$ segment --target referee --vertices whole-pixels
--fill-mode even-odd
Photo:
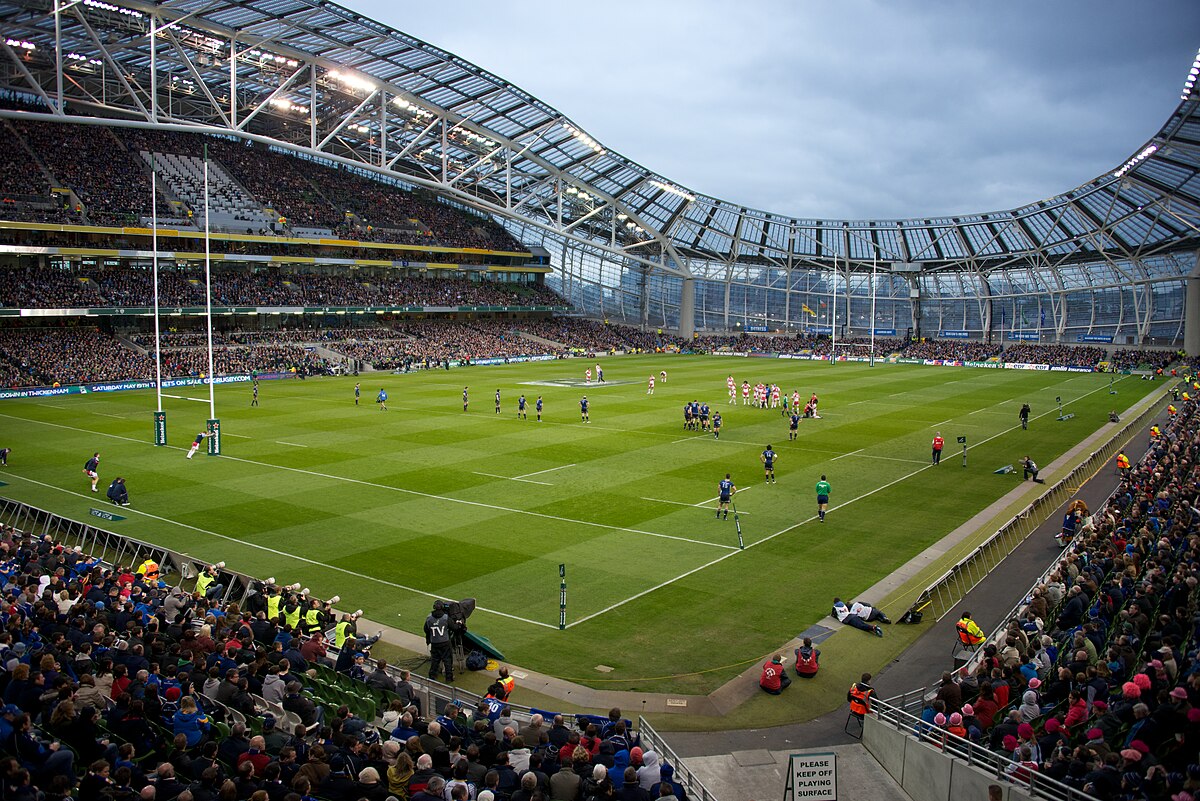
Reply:
[[[815,488],[820,522],[824,523],[831,487],[823,473],[819,482],[816,483]]]

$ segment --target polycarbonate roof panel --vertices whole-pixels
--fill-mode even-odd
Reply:
[[[687,203],[676,193],[645,190],[652,171],[610,149],[601,155],[551,120],[567,121],[562,113],[495,75],[451,53],[326,0],[167,0],[159,4],[127,0],[128,6],[168,22],[186,17],[181,27],[226,43],[236,33],[239,51],[249,47],[316,66],[321,74],[348,66],[385,83],[385,92],[406,91],[455,126],[464,115],[476,131],[506,146],[515,172],[509,179],[517,188],[562,174],[600,199],[612,198],[638,218],[671,227],[670,240],[684,248],[698,246],[715,255],[728,254],[738,217],[743,218],[738,256],[776,257],[788,248],[789,231],[795,230],[793,253],[828,260],[845,257],[847,230],[850,255],[861,266],[878,257],[934,262],[1006,261],[1015,256],[1091,253],[1095,250],[1182,246],[1194,239],[1193,219],[1200,216],[1200,100],[1182,101],[1151,141],[1159,150],[1126,170],[1124,181],[1114,176],[1120,166],[1057,197],[1016,209],[935,219],[861,221],[798,219],[730,204],[662,178],[696,199]],[[74,6],[62,14],[64,46],[88,56],[100,55],[75,18],[83,12],[120,66],[145,87],[149,61],[149,38],[129,19],[94,6]],[[53,52],[53,15],[45,13],[46,0],[0,0],[0,23],[37,43],[40,52]],[[266,98],[283,78],[244,58],[237,66],[239,90],[249,97]],[[228,43],[217,58],[198,67],[213,92],[228,92]],[[504,196],[505,170],[478,170],[470,177],[483,195]],[[174,49],[160,39],[156,57],[161,74],[187,74]],[[362,98],[341,97],[321,118],[346,112]],[[141,113],[127,98],[109,98],[115,113]],[[45,87],[54,84],[51,68],[34,64],[35,76]],[[287,94],[293,98],[308,98],[306,73]],[[343,153],[354,153],[355,139],[343,133]],[[1174,214],[1185,214],[1189,225],[1162,213],[1169,204]],[[176,118],[186,122],[187,108],[170,110]],[[1129,157],[1141,153],[1148,143],[1135,143]],[[263,132],[282,131],[278,117]],[[321,90],[317,102],[330,103],[330,93]],[[212,126],[214,114],[195,122]]]

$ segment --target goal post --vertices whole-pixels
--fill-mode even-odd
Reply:
[[[866,361],[873,367],[877,353],[873,345],[864,343],[848,343],[839,341],[832,347],[830,361],[833,365],[840,360],[851,361]]]

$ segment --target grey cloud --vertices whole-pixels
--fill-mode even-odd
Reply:
[[[1184,76],[1200,42],[1200,2],[1177,0],[1128,4],[1113,0],[976,4],[851,0],[841,3],[612,0],[604,5],[521,2],[498,12],[494,3],[463,0],[451,15],[435,4],[396,5],[375,0],[347,0],[354,9],[449,50],[513,82],[574,119],[606,146],[691,189],[744,205],[802,217],[902,217],[968,213],[1009,208],[1069,189],[1115,167],[1154,134],[1176,105]]]

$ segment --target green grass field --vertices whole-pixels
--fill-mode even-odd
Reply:
[[[151,445],[153,391],[65,397],[0,403],[0,445],[14,448],[0,493],[82,521],[115,475],[126,476],[134,505],[111,529],[257,576],[302,582],[324,597],[340,593],[344,608],[362,607],[372,619],[418,633],[433,597],[478,598],[470,628],[491,638],[514,664],[597,686],[648,691],[707,692],[827,614],[833,594],[852,598],[1015,486],[1021,475],[996,476],[991,471],[1028,453],[1043,466],[1093,432],[1113,406],[1128,407],[1152,387],[1148,382],[1121,380],[1119,401],[1108,394],[1107,375],[814,363],[708,357],[650,356],[603,359],[608,386],[581,387],[583,360],[363,377],[363,404],[353,406],[353,377],[261,382],[261,407],[251,409],[248,384],[217,387],[224,456],[184,459],[184,451],[208,415],[207,403],[167,399],[170,448]],[[802,421],[798,441],[790,442],[780,412],[727,405],[725,376],[820,393],[822,419]],[[721,441],[682,430],[682,403],[704,399],[726,416]],[[738,550],[734,522],[713,519],[717,482],[728,471],[735,479],[746,550]],[[813,486],[823,472],[834,487],[827,523],[816,522]],[[765,486],[758,456],[768,442],[780,453],[777,485]],[[95,450],[102,452],[100,495],[93,495],[81,468]],[[568,629],[559,631],[559,563],[567,565]],[[948,441],[941,467],[929,467],[929,444],[936,430]],[[1023,401],[1034,407],[1030,431],[1021,431],[1016,412]],[[592,401],[592,423],[580,423],[578,400],[585,392]],[[516,400],[523,392],[531,402],[530,420],[516,420]],[[545,423],[534,422],[531,404],[540,393],[546,402]],[[390,411],[380,412],[372,401],[380,386],[388,388]],[[664,368],[670,375],[647,396],[646,377]],[[970,467],[961,468],[959,435],[968,437]],[[1076,417],[1056,423],[1057,395]],[[463,384],[471,386],[471,410],[460,408]],[[503,391],[502,415],[492,413],[495,389]]]

